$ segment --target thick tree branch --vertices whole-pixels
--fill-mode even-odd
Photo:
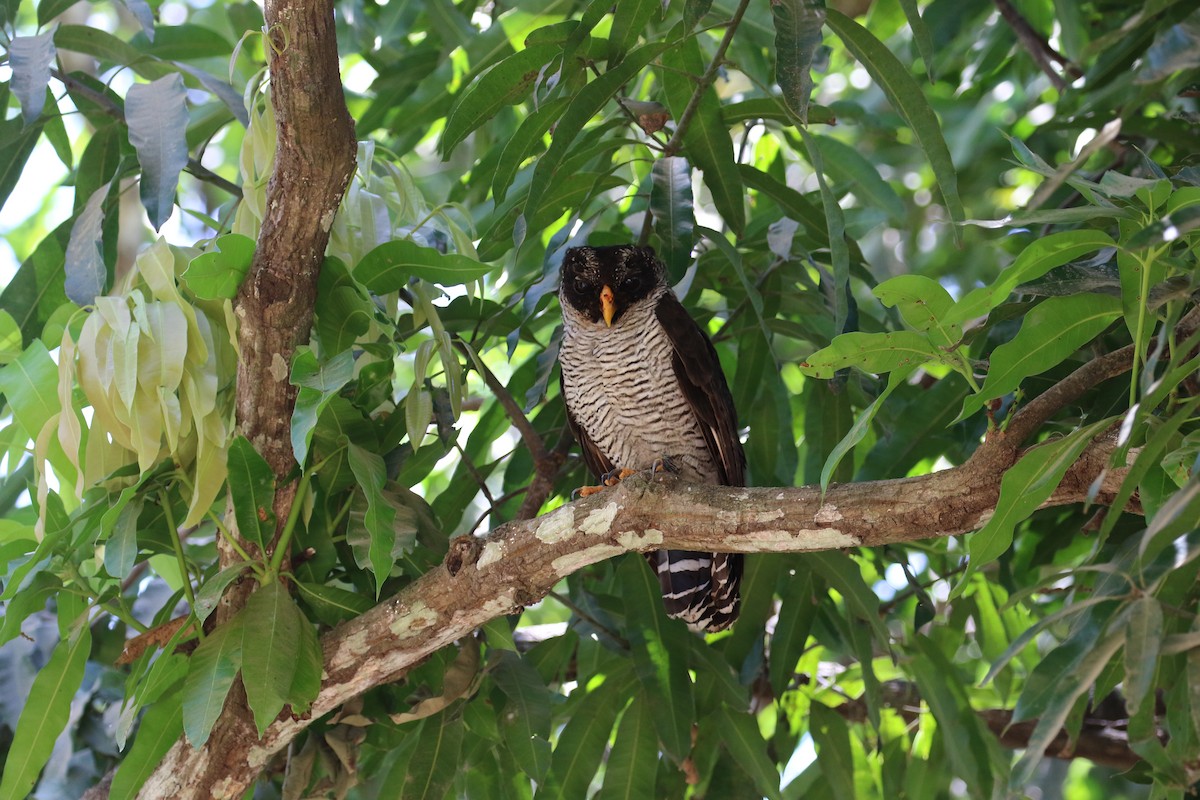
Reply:
[[[332,0],[266,0],[265,17],[269,39],[271,87],[278,141],[273,174],[267,189],[266,210],[251,269],[237,297],[239,360],[236,403],[237,425],[269,463],[281,484],[272,510],[282,526],[296,494],[296,483],[282,484],[296,466],[290,443],[290,421],[296,393],[288,378],[295,347],[307,340],[312,326],[317,282],[335,213],[353,171],[356,147],[352,120],[344,102],[336,43]],[[223,712],[206,745],[197,751],[181,738],[143,786],[141,798],[239,797],[265,764],[253,760],[257,736],[240,682],[228,695]],[[250,581],[231,587],[217,612],[218,622],[227,620],[241,608],[253,587]],[[222,567],[241,559],[219,538]]]
[[[624,552],[669,548],[746,552],[804,552],[877,545],[965,533],[976,529],[994,507],[1002,472],[990,458],[941,472],[913,478],[831,486],[823,499],[818,488],[747,488],[686,484],[672,476],[632,477],[611,489],[576,501],[535,519],[509,523],[496,529],[450,567],[434,568],[391,599],[323,636],[324,674],[322,689],[307,717],[283,716],[269,727],[262,740],[249,739],[241,749],[223,753],[224,781],[214,785],[213,797],[233,797],[246,788],[265,764],[313,721],[374,686],[396,680],[435,651],[467,635],[492,618],[515,611],[544,597],[558,581],[578,570]],[[1084,454],[1046,505],[1061,505],[1085,501],[1092,480],[1104,474],[1097,502],[1110,502],[1126,470],[1104,470],[1113,444],[1103,439]],[[172,776],[178,782],[157,784],[164,796],[177,796],[178,787],[192,785],[194,771],[206,771],[205,750],[197,754],[180,741],[169,754],[158,774]]]

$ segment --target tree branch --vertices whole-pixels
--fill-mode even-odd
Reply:
[[[538,518],[508,523],[491,532],[452,571],[435,567],[392,598],[322,636],[324,684],[307,717],[283,716],[270,725],[260,741],[252,737],[241,748],[223,754],[224,782],[214,785],[212,797],[234,797],[247,787],[266,763],[315,720],[374,686],[394,681],[434,652],[498,616],[511,613],[546,596],[561,579],[585,567],[625,552],[668,548],[739,552],[807,552],[884,544],[960,534],[975,530],[995,505],[1003,470],[994,469],[995,460],[972,460],[957,468],[913,478],[831,486],[823,499],[818,488],[747,488],[688,484],[671,475],[635,476],[612,488],[564,506]],[[1096,476],[1104,475],[1096,503],[1111,502],[1126,469],[1103,471],[1114,444],[1105,438],[1091,446],[1045,505],[1056,506],[1084,501]],[[180,796],[178,787],[194,784],[195,774],[208,774],[207,747],[195,754],[184,741],[176,744],[155,775],[174,777],[177,783],[156,783],[161,796]]]
[[[1071,61],[1060,54],[1040,35],[1008,0],[993,0],[1001,15],[1008,23],[1021,43],[1029,53],[1037,65],[1049,78],[1054,86],[1061,92],[1067,88],[1068,83],[1051,65],[1050,60],[1057,61],[1072,78],[1080,77],[1083,73]]]
[[[346,106],[340,79],[332,0],[267,0],[265,7],[272,99],[276,120],[278,145],[266,199],[266,211],[249,274],[239,290],[237,303],[239,358],[236,404],[238,428],[266,459],[280,483],[273,510],[281,527],[296,496],[296,482],[284,483],[296,466],[290,443],[290,422],[296,391],[288,379],[295,347],[308,340],[313,320],[317,281],[334,217],[354,168],[356,148],[353,123]],[[197,751],[184,739],[178,740],[141,789],[141,798],[239,797],[265,764],[256,760],[258,739],[241,684],[236,682],[207,743]],[[229,587],[216,614],[220,625],[242,608],[254,585],[251,580]],[[223,539],[218,539],[222,567],[241,558]]]
[[[749,4],[749,0],[741,0],[728,24],[723,38],[718,47],[708,68],[698,81],[695,89],[683,113],[677,121],[674,133],[663,149],[663,156],[676,156],[681,148],[684,135],[698,109],[704,93],[715,80],[729,46]]]
[[[1045,749],[1045,755],[1052,758],[1069,759],[1080,757],[1120,770],[1127,770],[1141,762],[1141,757],[1130,748],[1127,733],[1110,720],[1092,716],[1090,712],[1085,715],[1077,738],[1073,741],[1065,729],[1060,731]],[[975,712],[1003,747],[1014,749],[1026,748],[1037,724],[1037,719],[1013,723],[1013,711],[1005,709],[986,709]],[[881,686],[883,706],[895,709],[907,722],[915,721],[925,710],[921,708],[922,699],[916,685],[903,681],[886,681]],[[861,723],[868,719],[867,704],[863,698],[851,700],[832,709],[848,721]]]

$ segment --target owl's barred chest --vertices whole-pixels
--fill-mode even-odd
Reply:
[[[568,320],[560,356],[565,400],[575,420],[616,467],[648,469],[658,457],[671,456],[686,479],[716,481],[718,471],[697,420],[675,377],[671,342],[653,314],[652,307],[627,316],[611,329]]]

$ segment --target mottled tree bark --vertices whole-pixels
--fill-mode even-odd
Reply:
[[[295,497],[295,481],[285,482],[296,466],[290,443],[290,421],[296,393],[288,378],[295,348],[308,340],[312,324],[318,276],[335,214],[354,169],[356,147],[353,124],[344,100],[337,53],[332,0],[267,0],[265,5],[271,89],[277,129],[277,151],[266,198],[267,208],[252,265],[235,303],[240,351],[236,400],[237,428],[267,460],[280,483],[273,510],[281,527]],[[181,739],[147,782],[139,796],[147,798],[239,797],[264,765],[246,760],[258,739],[241,685],[236,683],[206,745],[198,751]],[[228,591],[217,614],[218,625],[242,608],[254,585],[245,580]],[[220,540],[222,567],[241,559],[224,541]],[[242,546],[253,553],[254,547],[242,539]]]

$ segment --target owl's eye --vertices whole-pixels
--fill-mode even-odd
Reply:
[[[635,275],[626,279],[621,283],[624,289],[629,292],[636,292],[642,287],[642,281],[641,277]]]
[[[576,278],[573,284],[573,287],[576,292],[580,294],[587,294],[591,288],[591,284],[587,281],[581,278]]]

